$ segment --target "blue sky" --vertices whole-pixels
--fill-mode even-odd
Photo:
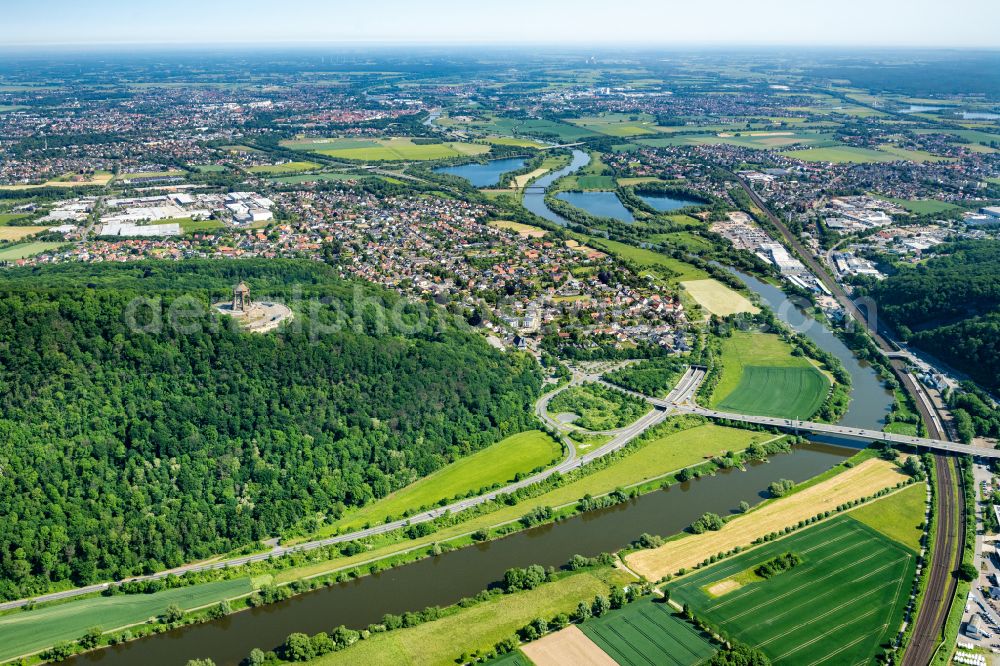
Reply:
[[[1000,0],[754,0],[501,0],[490,2],[471,0],[238,0],[103,0],[97,3],[74,0],[5,0],[0,7],[0,45],[41,44],[310,42],[529,43],[624,44],[675,46],[695,44],[731,45],[768,44],[950,47],[955,46],[1000,48]]]

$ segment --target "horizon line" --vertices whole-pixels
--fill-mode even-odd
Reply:
[[[314,48],[374,46],[423,47],[467,47],[496,48],[509,47],[562,48],[566,47],[625,50],[660,50],[664,51],[700,49],[728,50],[789,48],[807,50],[827,50],[831,49],[893,51],[969,51],[1000,52],[1000,47],[995,44],[945,44],[929,45],[914,43],[892,43],[843,42],[839,43],[696,41],[657,42],[653,41],[572,41],[502,40],[491,41],[475,40],[409,40],[373,38],[357,39],[344,38],[335,40],[286,39],[282,40],[223,39],[214,41],[132,41],[124,40],[102,41],[42,42],[0,43],[0,52],[16,51],[21,49],[70,48],[129,48],[146,50],[158,48],[189,49],[248,47],[261,48],[289,47]]]

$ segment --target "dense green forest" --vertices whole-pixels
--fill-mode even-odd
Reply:
[[[354,297],[359,286],[341,281],[322,263],[275,261],[145,263],[121,266],[72,266],[4,272],[0,283],[0,598],[18,598],[66,581],[82,584],[162,569],[243,546],[381,497],[453,460],[533,425],[531,403],[540,389],[540,374],[531,358],[500,353],[473,334],[436,324],[408,336],[373,331],[375,319],[367,316],[367,326],[316,333],[311,321],[333,322],[337,306]],[[237,279],[247,280],[256,295],[317,297],[317,308],[297,307],[295,324],[271,334],[249,334],[205,311],[188,320],[196,331],[165,325],[155,332],[132,331],[124,315],[136,295],[161,297],[165,309],[185,298],[204,305],[226,296]],[[399,303],[398,298],[365,286],[365,302]]]
[[[877,303],[880,317],[894,327],[903,339],[935,356],[968,375],[990,390],[1000,390],[1000,241],[966,241],[939,246],[937,254],[921,265],[906,268],[880,282],[872,282],[858,290],[871,296]]]

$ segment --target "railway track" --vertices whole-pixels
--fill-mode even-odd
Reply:
[[[941,455],[935,455],[936,483],[936,509],[937,527],[927,588],[921,605],[918,610],[912,639],[904,654],[902,662],[903,666],[925,666],[929,664],[943,636],[947,619],[953,603],[962,603],[955,598],[958,580],[954,573],[960,567],[965,537],[965,503],[962,497],[961,481],[955,468],[954,459]]]
[[[957,588],[955,573],[960,566],[965,537],[965,504],[961,489],[962,479],[956,477],[954,458],[949,454],[935,454],[936,486],[935,500],[936,530],[926,593],[917,613],[912,639],[903,656],[903,666],[924,666],[929,663],[944,633],[948,616]],[[836,280],[831,277],[820,263],[802,244],[745,180],[733,173],[742,188],[779,231],[783,238],[852,317],[859,323],[868,323],[867,317]],[[886,357],[904,391],[911,396],[931,439],[950,440],[940,414],[908,371],[904,360]],[[868,325],[867,329],[880,350],[886,355],[898,349],[888,335]]]

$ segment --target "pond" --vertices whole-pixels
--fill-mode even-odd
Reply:
[[[485,163],[473,163],[461,165],[435,168],[433,172],[457,176],[467,179],[472,185],[478,188],[494,187],[500,183],[500,177],[505,173],[521,169],[526,163],[526,158],[506,158],[491,160]]]
[[[589,191],[583,192],[565,191],[556,194],[556,198],[583,210],[596,217],[604,217],[630,223],[636,221],[631,213],[623,204],[615,192],[605,191]]]
[[[641,194],[637,193],[642,200],[658,211],[665,212],[676,210],[690,206],[703,205],[702,201],[684,197],[679,195],[670,196],[666,195],[655,195]]]

